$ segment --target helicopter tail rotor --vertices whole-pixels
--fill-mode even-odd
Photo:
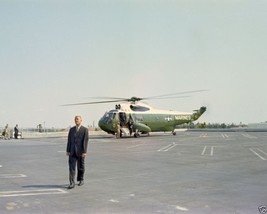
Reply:
[[[193,120],[197,120],[206,110],[207,108],[204,106],[202,106],[199,110],[195,110],[194,109],[195,113],[193,113]]]

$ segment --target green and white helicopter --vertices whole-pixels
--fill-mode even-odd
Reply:
[[[68,104],[63,106],[74,105],[78,105],[97,104],[104,103],[121,102],[125,103],[116,104],[115,108],[105,113],[98,123],[99,127],[104,131],[110,134],[116,135],[118,138],[124,136],[131,136],[138,137],[142,134],[148,134],[148,136],[150,132],[172,132],[173,135],[176,135],[175,129],[177,125],[188,123],[190,123],[198,119],[206,110],[204,106],[199,109],[192,112],[181,112],[177,111],[156,109],[140,101],[144,100],[153,99],[166,99],[186,97],[187,96],[181,96],[181,94],[186,94],[200,92],[206,90],[199,90],[195,91],[189,91],[176,93],[144,98],[135,97],[131,97],[130,99],[125,98],[105,97],[97,97],[97,99],[109,99],[109,100],[90,102],[84,103]]]

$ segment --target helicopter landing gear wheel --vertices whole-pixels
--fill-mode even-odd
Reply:
[[[135,134],[134,132],[134,137],[136,138],[140,137],[140,135],[137,131]]]

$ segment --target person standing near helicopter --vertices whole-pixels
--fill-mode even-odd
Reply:
[[[120,131],[121,127],[120,123],[119,121],[116,125],[116,138],[120,138],[121,136],[121,129]]]
[[[5,140],[9,140],[10,139],[10,135],[8,125],[7,123],[2,133],[3,136]]]
[[[77,176],[77,181],[79,182],[78,186],[82,186],[84,183],[85,162],[85,158],[87,153],[87,148],[89,137],[88,129],[85,127],[81,125],[82,120],[81,116],[75,116],[75,126],[74,126],[69,130],[68,137],[66,152],[66,154],[69,158],[69,178],[70,184],[67,189],[71,189],[75,187],[75,181],[74,183],[75,178],[76,164],[77,166],[78,173]]]
[[[14,128],[14,135],[15,139],[18,139],[19,131],[18,126],[17,124]]]

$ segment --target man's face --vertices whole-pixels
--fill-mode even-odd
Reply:
[[[82,121],[81,117],[80,116],[76,116],[75,118],[75,122],[76,126],[80,126]]]

